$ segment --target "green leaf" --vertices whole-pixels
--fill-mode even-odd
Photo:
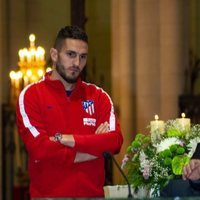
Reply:
[[[144,143],[149,143],[151,140],[152,139],[148,136],[147,135],[144,139]]]
[[[163,152],[163,157],[172,157],[172,153],[171,153],[170,149],[165,149]]]
[[[182,147],[178,147],[176,151],[177,153],[177,154],[181,155],[185,153],[185,149]]]
[[[172,159],[170,157],[166,157],[164,160],[164,164],[168,166],[170,166],[172,162]]]
[[[145,136],[145,135],[141,133],[137,133],[139,134],[136,134],[134,142],[135,141],[136,141],[140,143],[141,143],[143,139]]]
[[[168,130],[167,131],[167,136],[170,137],[178,137],[182,135],[182,134],[179,130],[175,129],[170,129]]]
[[[186,156],[175,156],[172,161],[172,170],[175,175],[181,175],[183,170],[183,168],[188,162],[189,164],[189,160],[191,160]]]
[[[141,143],[135,140],[134,140],[131,145],[132,145],[133,148],[139,148],[141,145]]]
[[[172,152],[176,152],[176,151],[178,147],[178,145],[176,144],[174,144],[170,146],[170,151]]]
[[[127,151],[129,154],[131,152],[132,146],[128,146]]]

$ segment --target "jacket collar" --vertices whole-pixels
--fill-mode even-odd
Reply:
[[[53,80],[50,78],[52,71],[50,71],[46,73],[44,77],[45,81],[45,83],[46,83],[52,88],[58,91],[59,92],[64,92],[66,96],[66,92],[64,86],[60,80]],[[79,78],[75,84],[75,86],[70,96],[68,97],[72,98],[80,94],[82,82],[81,78]]]

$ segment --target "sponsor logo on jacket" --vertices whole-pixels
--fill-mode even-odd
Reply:
[[[89,126],[96,126],[96,119],[94,118],[83,118],[83,124]]]

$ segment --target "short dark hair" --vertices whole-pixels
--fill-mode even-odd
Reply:
[[[88,37],[85,31],[83,31],[80,27],[76,26],[66,26],[63,28],[61,28],[57,35],[54,45],[54,49],[55,48],[59,50],[62,46],[63,41],[68,38],[72,39],[76,39],[84,41],[87,43],[88,43]]]

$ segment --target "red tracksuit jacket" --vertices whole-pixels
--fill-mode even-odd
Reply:
[[[42,81],[26,86],[21,93],[18,100],[16,112],[17,120],[17,125],[22,139],[27,149],[29,157],[29,162],[28,167],[30,179],[30,193],[31,197],[103,197],[103,187],[105,178],[104,169],[104,163],[103,152],[108,151],[113,154],[119,152],[123,141],[119,125],[115,117],[113,105],[109,96],[101,89],[92,84],[88,84],[79,80],[76,84],[75,88],[69,97],[66,94],[64,87],[60,81],[56,80],[50,80],[48,72]],[[56,133],[73,134],[75,141],[75,147],[71,148],[54,141],[50,141],[48,137],[56,135]],[[76,152],[88,153],[97,156],[95,160],[78,163],[74,163]],[[110,131],[102,134],[95,134],[95,131],[99,125],[106,121],[110,124]]]

